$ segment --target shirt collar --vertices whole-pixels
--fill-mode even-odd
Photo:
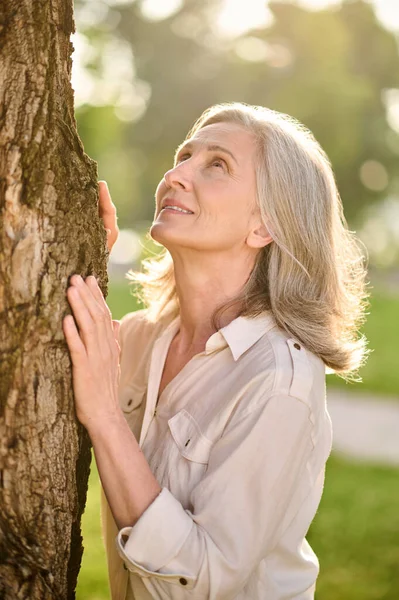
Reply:
[[[208,353],[208,344],[215,350],[213,339],[216,336],[222,337],[229,346],[235,361],[236,361],[265,334],[277,324],[271,311],[267,311],[257,317],[240,316],[233,320],[226,326],[222,328],[215,334],[211,336],[206,345],[206,353]]]
[[[251,347],[265,334],[272,328],[278,326],[271,311],[269,310],[256,317],[240,316],[235,319],[215,333],[208,339],[205,348],[205,354],[210,354],[218,350],[222,349],[228,345],[235,361],[239,359],[241,355]],[[179,329],[180,321],[180,317],[176,316],[169,324],[164,331],[161,337],[167,336],[172,339]]]

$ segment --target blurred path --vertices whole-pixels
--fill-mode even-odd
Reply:
[[[386,464],[399,465],[399,400],[391,400],[384,398],[379,398],[369,395],[328,388],[327,393],[327,401],[328,409],[333,425],[333,450],[353,457]]]

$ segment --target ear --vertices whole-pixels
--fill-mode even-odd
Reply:
[[[265,225],[257,223],[259,224],[250,231],[247,237],[246,242],[249,247],[254,248],[262,248],[266,246],[274,240],[268,231]]]

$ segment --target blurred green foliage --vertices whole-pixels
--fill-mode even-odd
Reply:
[[[327,461],[325,487],[320,506],[307,537],[320,562],[320,573],[317,584],[316,600],[397,600],[399,592],[399,546],[397,542],[399,534],[399,513],[396,508],[399,491],[398,469],[360,463],[333,456]]]
[[[348,220],[352,225],[358,221],[365,207],[384,198],[388,193],[397,191],[399,136],[387,125],[384,90],[399,87],[399,54],[394,34],[385,30],[377,20],[370,4],[362,0],[349,0],[340,6],[318,11],[308,11],[294,4],[283,2],[269,3],[275,20],[270,26],[253,30],[237,38],[222,38],[214,25],[221,0],[185,0],[178,11],[163,20],[149,21],[141,12],[141,0],[119,6],[115,2],[103,13],[102,29],[112,22],[112,34],[127,43],[132,50],[135,73],[133,87],[140,96],[144,81],[151,91],[145,112],[135,121],[121,123],[111,106],[99,108],[84,104],[77,112],[79,130],[88,153],[99,162],[100,177],[108,179],[123,227],[132,226],[138,221],[151,219],[153,212],[153,197],[156,186],[166,170],[171,167],[174,149],[182,141],[191,125],[204,109],[217,102],[238,101],[263,105],[295,116],[312,130],[332,161]],[[376,191],[364,186],[359,175],[361,165],[370,160],[379,162],[388,175],[390,186]],[[100,53],[105,37],[98,33],[100,26],[77,23],[78,30],[87,35]],[[78,7],[92,0],[79,0]]]
[[[368,392],[378,395],[384,395],[398,397],[399,387],[399,372],[397,366],[397,356],[396,341],[399,337],[399,294],[380,289],[371,290],[370,305],[368,309],[367,322],[361,330],[368,340],[368,346],[372,351],[365,366],[359,372],[363,382],[349,384],[335,375],[327,375],[327,385],[343,388],[347,391]]]

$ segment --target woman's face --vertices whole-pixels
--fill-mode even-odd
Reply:
[[[164,175],[156,190],[156,206],[154,219],[150,232],[152,237],[171,251],[178,248],[188,248],[206,251],[224,251],[235,250],[247,244],[246,240],[256,213],[255,144],[254,136],[239,125],[231,123],[219,123],[205,126],[181,146],[176,157],[175,166]]]

